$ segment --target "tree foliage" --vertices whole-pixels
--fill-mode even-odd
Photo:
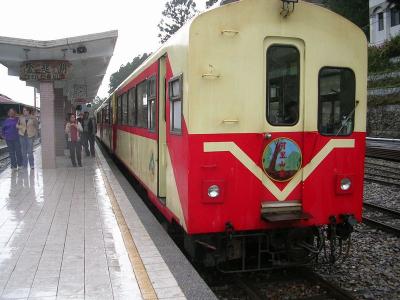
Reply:
[[[333,11],[339,14],[348,19],[361,28],[365,33],[368,38],[369,28],[369,0],[325,0],[324,5]]]
[[[388,0],[389,5],[393,5],[398,8],[400,8],[400,0]]]
[[[169,38],[185,24],[187,20],[193,17],[197,13],[196,4],[193,0],[170,0],[165,4],[165,8],[162,14],[162,18],[158,25],[160,32],[158,36],[160,38],[160,42],[162,43],[166,42]]]
[[[207,0],[206,3],[206,7],[207,9],[211,7],[220,0]]]
[[[110,78],[109,89],[109,93],[112,93],[128,76],[146,60],[150,55],[150,53],[144,53],[144,54],[136,56],[131,62],[129,62],[125,65],[121,65],[121,66],[118,71],[112,74]]]
[[[102,103],[107,99],[106,97],[102,98],[98,96],[97,95],[93,101],[92,100],[91,107],[92,111],[94,111],[101,106]]]

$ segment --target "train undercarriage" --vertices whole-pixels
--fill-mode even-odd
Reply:
[[[356,220],[351,215],[340,216],[340,222],[331,216],[329,225],[318,227],[301,227],[248,232],[241,232],[235,231],[232,225],[227,222],[225,233],[209,235],[195,235],[191,236],[185,235],[184,240],[184,248],[193,261],[207,267],[216,267],[220,272],[230,273],[258,271],[309,265],[317,263],[328,263],[333,264],[346,258],[349,253],[351,245],[350,237]]]

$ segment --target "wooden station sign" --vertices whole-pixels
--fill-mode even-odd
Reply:
[[[20,69],[20,79],[26,81],[49,81],[62,80],[67,79],[67,77],[71,68],[71,64],[67,61],[58,60],[46,61],[42,61],[37,60],[33,61],[27,61],[21,64]]]

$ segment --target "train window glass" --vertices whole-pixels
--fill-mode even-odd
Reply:
[[[153,77],[149,79],[149,100],[148,98],[149,106],[149,111],[148,122],[149,120],[148,126],[149,130],[154,130],[156,125],[156,81],[154,75]]]
[[[355,96],[355,76],[352,70],[345,68],[340,68],[324,67],[319,74],[319,107],[318,128],[320,133],[324,135],[349,135],[353,132],[354,126]]]
[[[298,49],[292,46],[282,45],[273,45],[267,49],[267,120],[271,125],[280,126],[293,126],[298,122],[299,116],[299,109],[300,55]]]
[[[107,103],[105,111],[105,115],[106,123],[109,124],[110,122],[109,123],[110,119],[109,111],[110,109],[110,105],[111,104]]]
[[[112,122],[113,116],[113,103],[114,102],[110,101],[109,108],[109,121],[110,119],[109,123],[112,124],[114,123]]]
[[[122,123],[122,98],[120,95],[117,100],[117,122],[120,126]]]
[[[170,130],[173,132],[180,133],[182,128],[182,102],[183,98],[182,91],[183,80],[182,75],[174,78],[169,81],[169,87],[170,109]]]
[[[148,106],[147,85],[147,81],[144,81],[137,86],[137,105],[138,109],[137,116],[138,121],[137,123],[139,127],[147,128],[147,121],[148,117],[147,112]]]
[[[122,97],[122,124],[124,124],[124,125],[128,124],[128,108],[127,97],[127,93],[125,93]]]
[[[131,88],[133,89],[129,90],[128,104],[129,110],[129,125],[134,126],[137,124],[137,114],[136,95],[135,88]]]

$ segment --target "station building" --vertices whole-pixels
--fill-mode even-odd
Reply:
[[[56,169],[56,156],[64,156],[64,123],[66,114],[72,111],[72,107],[90,102],[94,99],[102,82],[114,50],[118,35],[117,31],[106,32],[48,41],[41,41],[4,37],[0,37],[0,63],[8,68],[8,75],[17,76],[29,86],[35,87],[40,93],[41,104],[42,166],[46,169]]]
[[[389,1],[381,0],[369,0],[370,26],[370,44],[376,46],[382,45],[385,41],[389,40],[393,37],[398,35],[400,31],[400,10],[389,3]]]

